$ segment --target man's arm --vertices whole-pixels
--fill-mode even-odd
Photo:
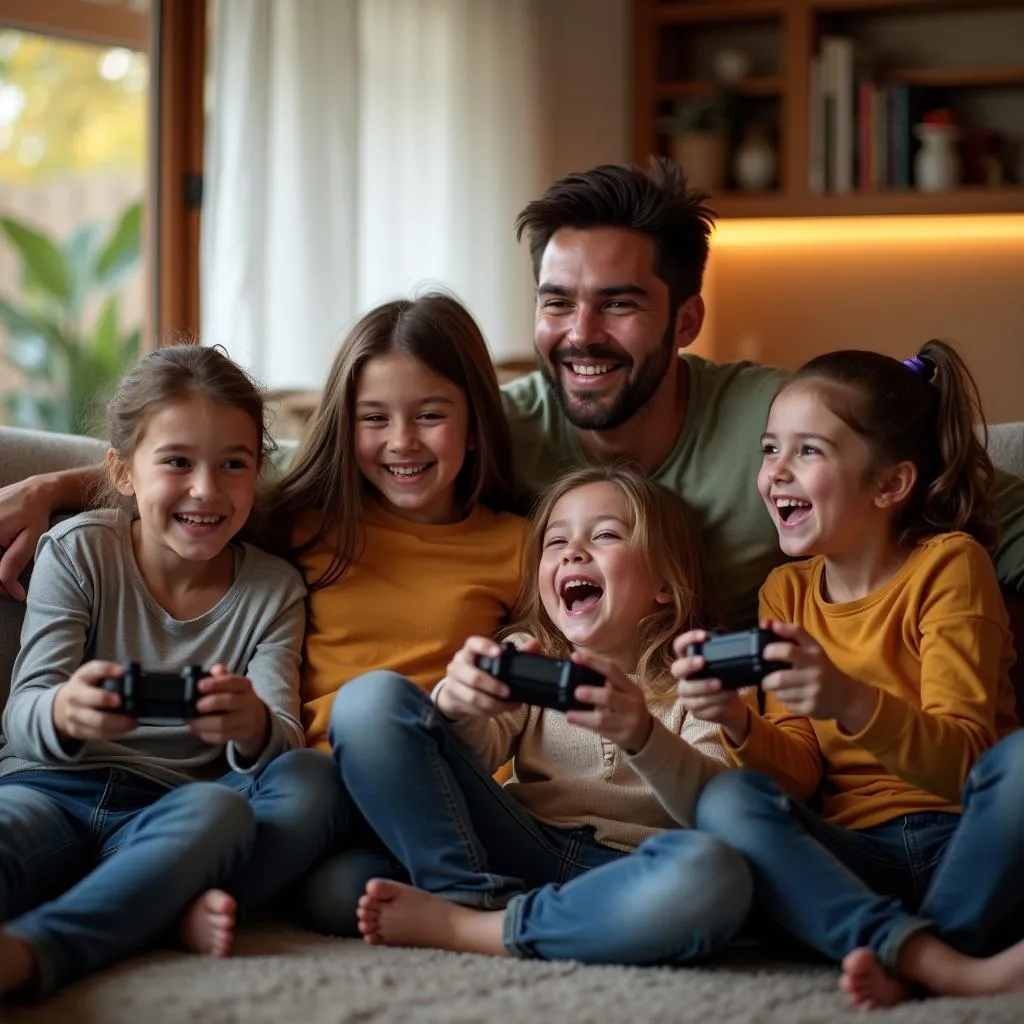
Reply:
[[[1002,527],[1001,539],[995,553],[994,560],[999,581],[1004,588],[1024,594],[1024,479],[1006,471],[997,468],[995,477],[996,497],[996,511]]]
[[[51,516],[58,512],[79,512],[87,507],[91,498],[103,485],[106,474],[105,466],[97,465],[32,476],[0,489],[0,595],[6,594],[18,600],[25,600],[25,591],[18,578],[33,557],[40,537],[49,528]]]

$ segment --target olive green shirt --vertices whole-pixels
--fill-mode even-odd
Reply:
[[[780,550],[776,530],[755,485],[762,458],[760,444],[772,399],[787,378],[787,371],[748,362],[718,364],[684,352],[689,381],[686,415],[679,437],[666,459],[651,475],[652,479],[680,495],[692,507],[702,529],[712,574],[720,589],[729,626],[751,626],[756,620],[758,591],[771,569],[786,560]],[[506,413],[511,426],[518,481],[531,494],[538,494],[563,472],[588,463],[575,430],[563,414],[556,399],[538,371],[506,384],[502,389]],[[1006,472],[997,472],[997,506],[1002,519],[1003,537],[995,559],[1000,583],[1015,590],[1024,590],[1024,481]]]

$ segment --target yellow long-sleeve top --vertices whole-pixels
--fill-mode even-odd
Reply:
[[[824,818],[844,828],[864,829],[906,814],[930,811],[957,812],[963,786],[975,759],[1018,725],[1008,671],[1014,659],[1012,636],[990,556],[977,542],[963,533],[946,533],[920,542],[891,581],[859,600],[830,604],[822,597],[824,562],[819,557],[775,569],[760,591],[760,617],[801,624],[840,671],[879,690],[877,704],[869,722],[858,734],[843,733],[835,721],[813,721],[791,713],[768,692],[764,719],[752,714],[749,735],[739,748],[725,743],[733,762],[772,774],[798,799],[809,799],[820,786]]]
[[[364,537],[355,560],[341,579],[310,592],[301,683],[302,719],[308,745],[328,749],[327,733],[334,697],[343,684],[372,669],[390,669],[402,674],[428,692],[444,676],[448,662],[470,634],[493,636],[508,615],[518,586],[525,538],[525,519],[477,505],[466,519],[453,524],[429,525],[411,522],[391,514],[370,498],[364,510]],[[325,545],[306,554],[299,563],[307,582],[320,577],[330,563],[331,551]]]

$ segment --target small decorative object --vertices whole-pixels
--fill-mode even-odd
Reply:
[[[921,191],[932,192],[954,189],[960,181],[960,163],[955,144],[960,136],[960,130],[952,113],[944,108],[926,113],[919,124],[914,126],[915,134],[922,144],[916,155],[914,165],[916,188]]]
[[[718,80],[728,85],[734,84],[748,77],[751,72],[751,60],[746,52],[740,49],[729,48],[716,51],[712,56],[711,62],[714,73]]]
[[[709,94],[693,97],[676,104],[672,115],[659,121],[659,128],[669,139],[672,158],[682,167],[689,186],[711,192],[719,191],[724,187],[728,156],[728,102],[724,90],[716,90]]]
[[[734,154],[732,165],[733,176],[739,188],[746,191],[760,191],[768,189],[774,184],[777,164],[776,152],[763,125],[754,123],[746,126],[743,137]]]

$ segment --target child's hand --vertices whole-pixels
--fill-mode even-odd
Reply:
[[[470,636],[450,662],[436,698],[437,707],[445,717],[453,721],[473,717],[494,717],[520,707],[520,703],[507,701],[509,690],[507,685],[476,666],[476,656],[481,655],[494,657],[501,656],[501,646],[488,637]],[[539,644],[531,639],[520,649],[535,652],[539,650]]]
[[[571,657],[573,662],[592,668],[605,677],[605,685],[597,687],[581,686],[576,688],[574,695],[579,701],[595,705],[594,710],[569,710],[565,717],[570,723],[584,727],[615,743],[628,753],[635,754],[645,746],[651,734],[653,721],[642,689],[608,659],[588,653],[574,652]]]
[[[763,689],[776,695],[791,712],[820,720],[835,719],[847,732],[858,732],[865,727],[873,714],[878,695],[875,689],[849,677],[836,668],[814,639],[799,625],[769,621],[764,624],[781,637],[781,641],[768,644],[763,652],[767,659],[788,662],[792,667],[771,673],[762,682]]]
[[[199,716],[188,721],[191,731],[202,740],[212,745],[221,745],[233,741],[241,758],[256,760],[266,744],[270,728],[269,709],[254,691],[251,681],[247,677],[231,674],[223,664],[217,664],[212,668],[209,676],[203,678],[198,685],[201,696],[196,705]]]
[[[725,690],[718,679],[689,679],[690,675],[704,667],[706,661],[703,656],[685,656],[683,652],[689,643],[703,643],[709,637],[705,630],[692,630],[682,634],[673,641],[673,650],[677,657],[671,667],[671,673],[679,681],[677,690],[682,706],[697,719],[719,724],[724,730],[730,742],[737,746],[744,742],[749,731],[749,707],[736,690]]]
[[[82,665],[68,680],[57,688],[52,709],[54,725],[61,739],[86,740],[111,740],[119,738],[137,727],[137,720],[131,716],[115,713],[121,704],[121,696],[99,688],[102,680],[109,677],[122,677],[123,666],[112,662],[94,660]]]

